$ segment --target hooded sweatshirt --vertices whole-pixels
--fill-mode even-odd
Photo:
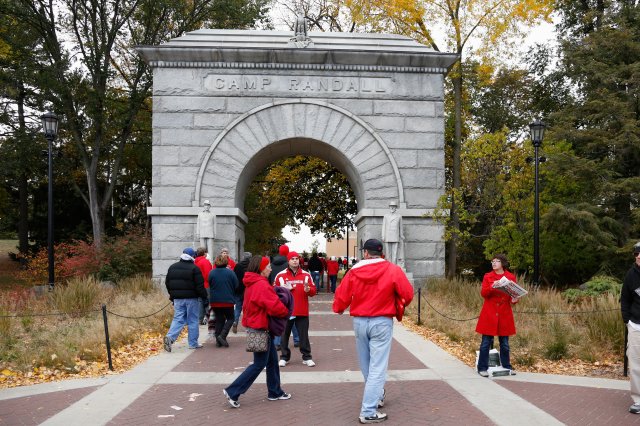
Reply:
[[[253,272],[246,272],[242,281],[246,287],[244,296],[242,324],[245,328],[264,329],[268,329],[268,315],[281,318],[285,317],[289,314],[289,310],[280,300],[273,288],[269,283],[267,278]]]
[[[278,273],[282,271],[288,267],[288,263],[287,256],[280,255],[273,257],[271,264],[272,270],[269,277],[269,281],[273,286],[275,277]]]
[[[350,316],[371,317],[382,316],[393,317],[397,314],[396,300],[404,300],[402,306],[407,306],[413,298],[413,287],[400,267],[380,258],[362,260],[348,271],[336,291],[333,306],[333,311],[340,314],[350,305]]]
[[[294,301],[293,314],[295,316],[309,316],[309,303],[308,298],[316,295],[317,291],[316,287],[309,272],[305,271],[300,267],[295,274],[288,266],[286,269],[277,274],[273,285],[284,287],[290,290],[293,296]],[[304,291],[305,282],[309,287],[309,292]]]

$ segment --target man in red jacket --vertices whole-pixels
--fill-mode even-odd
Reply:
[[[356,345],[361,371],[364,377],[365,386],[359,419],[360,423],[377,423],[387,420],[387,414],[376,410],[384,405],[386,374],[392,339],[393,317],[400,317],[406,305],[410,303],[413,297],[413,287],[400,267],[381,258],[382,252],[382,243],[375,239],[368,239],[362,247],[364,259],[352,267],[345,276],[336,291],[332,310],[340,315],[350,305],[350,314],[353,318]]]
[[[311,348],[308,335],[309,325],[309,305],[308,298],[316,295],[317,290],[315,285],[309,272],[303,270],[300,266],[300,259],[297,252],[289,252],[287,256],[288,262],[288,267],[275,276],[274,285],[284,287],[290,290],[294,299],[294,308],[292,316],[288,323],[281,340],[281,355],[279,363],[279,367],[285,367],[290,360],[291,352],[288,346],[289,337],[294,323],[298,331],[300,339],[299,343],[299,347],[303,360],[303,364],[312,367],[316,365],[312,359]]]
[[[212,264],[207,258],[207,247],[199,247],[196,251],[196,255],[194,263],[199,268],[202,273],[204,281],[204,286],[208,297],[210,293],[208,280],[209,273],[212,269]],[[209,313],[210,311],[209,300],[207,299],[201,308],[199,318],[199,323],[204,325],[208,324],[209,320]]]

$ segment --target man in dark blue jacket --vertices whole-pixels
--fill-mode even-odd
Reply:
[[[197,349],[203,346],[198,343],[199,333],[199,324],[198,320],[201,304],[208,298],[204,285],[204,279],[200,270],[194,263],[195,249],[185,247],[179,261],[169,267],[165,280],[165,284],[171,300],[174,306],[174,317],[169,330],[164,339],[164,349],[170,353],[173,345],[186,323],[188,330],[188,341],[189,349]]]

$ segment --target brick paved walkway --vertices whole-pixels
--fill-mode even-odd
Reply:
[[[240,398],[241,408],[231,409],[221,392],[251,361],[252,356],[244,351],[244,333],[229,336],[230,348],[216,348],[212,340],[207,339],[205,326],[200,331],[204,348],[196,351],[186,349],[185,342],[176,343],[173,353],[162,353],[127,373],[99,380],[75,381],[10,389],[0,391],[0,425],[90,425],[104,424],[115,425],[222,424],[247,425],[356,425],[363,387],[356,356],[351,320],[347,315],[339,316],[331,312],[331,295],[321,294],[314,298],[311,306],[310,331],[313,358],[318,365],[313,368],[303,366],[299,350],[292,348],[291,363],[281,370],[282,387],[294,397],[287,401],[268,401],[264,375],[260,376],[252,388]],[[394,330],[394,340],[389,365],[385,411],[389,417],[386,425],[492,425],[547,425],[558,424],[581,425],[640,425],[640,416],[628,414],[627,409],[631,402],[627,382],[523,373],[516,376],[492,380],[483,378],[430,342],[398,325]]]

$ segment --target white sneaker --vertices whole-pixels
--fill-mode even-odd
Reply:
[[[279,367],[285,367],[287,365],[287,361],[283,359],[282,358],[279,362]]]
[[[307,366],[309,367],[313,367],[317,364],[311,359],[307,360],[302,362],[302,363]]]

